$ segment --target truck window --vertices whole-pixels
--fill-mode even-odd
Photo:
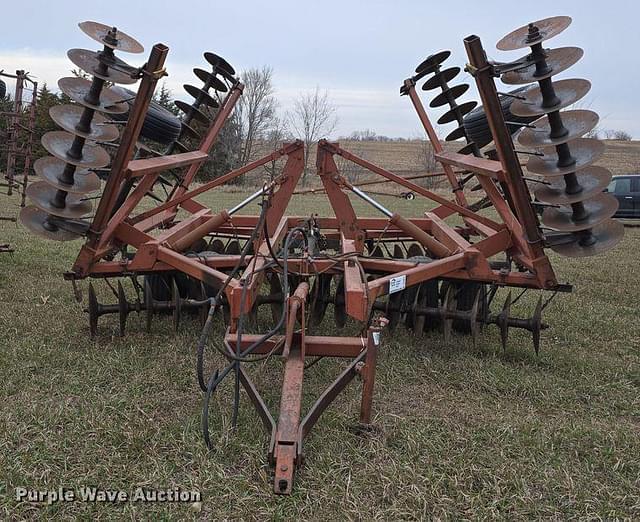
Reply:
[[[631,190],[631,178],[626,177],[624,178],[619,178],[615,179],[609,184],[608,189],[609,193],[622,194],[628,194]]]

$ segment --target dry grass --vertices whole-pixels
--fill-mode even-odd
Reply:
[[[0,512],[3,519],[45,518],[122,519],[291,519],[338,520],[583,518],[588,519],[640,518],[640,343],[637,253],[640,249],[640,229],[629,229],[621,246],[603,256],[578,261],[551,256],[561,280],[576,284],[575,294],[559,296],[546,311],[542,354],[536,358],[525,332],[513,331],[508,352],[502,354],[496,330],[487,328],[477,348],[462,336],[446,347],[438,334],[418,340],[402,329],[386,336],[379,362],[374,421],[379,431],[363,438],[351,430],[357,419],[360,386],[355,382],[326,413],[307,440],[307,459],[290,497],[273,497],[265,458],[267,441],[244,395],[238,434],[219,438],[217,450],[206,452],[199,431],[201,395],[196,382],[194,348],[200,327],[187,319],[176,336],[167,321],[157,320],[153,334],[144,334],[143,317],[130,317],[127,338],[118,338],[116,317],[101,318],[99,340],[89,341],[87,319],[60,274],[70,266],[80,245],[40,241],[13,224],[0,222],[0,237],[16,246],[15,255],[0,255],[0,326],[4,341],[0,357],[1,440],[0,463]],[[48,506],[14,502],[15,486],[44,489],[77,488],[87,484],[113,489],[182,487],[202,492],[202,511],[195,513],[189,505],[61,503]],[[250,369],[269,403],[277,409],[281,365],[275,362]],[[340,370],[338,362],[322,361],[305,375],[307,405]],[[295,198],[292,213],[329,210],[321,195]],[[420,204],[383,196],[383,203],[409,215],[420,213]],[[216,209],[242,199],[241,193],[225,193],[222,197],[206,199]],[[533,297],[520,303],[515,311],[525,316],[534,305]],[[226,407],[224,389],[218,404]],[[103,288],[101,300],[112,300]],[[358,203],[358,212],[372,213]]]

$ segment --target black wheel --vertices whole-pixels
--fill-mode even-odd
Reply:
[[[181,122],[179,118],[153,100],[149,106],[141,132],[141,136],[157,143],[168,145],[179,138],[181,131]],[[131,108],[132,107],[136,93],[128,89],[117,86],[113,86],[110,88],[125,99]],[[112,115],[114,119],[121,121],[126,121],[129,113]]]
[[[4,98],[6,95],[6,83],[2,80],[0,78],[0,98]]]
[[[468,113],[463,120],[463,125],[469,139],[477,144],[481,148],[490,143],[493,139],[483,106],[480,105]],[[509,96],[499,95],[503,115],[506,122],[514,122],[507,125],[512,134],[519,130],[523,125],[532,122],[539,117],[519,117],[512,114],[510,110],[511,105],[516,98]],[[525,86],[509,91],[509,94],[521,95],[528,90],[531,86]]]

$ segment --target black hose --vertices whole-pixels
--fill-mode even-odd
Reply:
[[[240,317],[235,355],[229,352],[225,354],[232,362],[220,372],[216,370],[207,383],[201,419],[201,424],[204,440],[208,448],[212,449],[209,432],[208,417],[208,411],[211,396],[219,384],[231,371],[235,369],[236,379],[234,390],[234,404],[232,412],[232,422],[234,426],[237,419],[239,403],[239,366],[245,358],[267,340],[277,333],[284,324],[288,315],[288,309],[286,302],[288,295],[288,253],[291,240],[295,232],[301,232],[304,238],[305,245],[308,246],[308,240],[305,229],[295,226],[288,234],[285,240],[282,265],[283,269],[283,311],[276,326],[253,343],[245,350],[241,352],[241,324],[243,313]],[[261,226],[257,226],[255,230],[260,230]]]

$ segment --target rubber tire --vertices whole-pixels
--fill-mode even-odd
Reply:
[[[179,139],[181,131],[181,122],[179,118],[156,102],[151,100],[141,131],[140,135],[145,138],[160,144],[167,145]],[[111,89],[125,98],[134,98],[136,93],[128,89],[118,86],[112,86]],[[120,121],[126,121],[129,113],[112,115],[113,119]],[[132,99],[127,101],[130,107],[133,107],[134,100]]]
[[[463,120],[463,125],[470,141],[475,142],[481,148],[489,144],[493,139],[483,106],[480,105],[468,113]],[[524,125],[535,121],[539,117],[521,117],[513,115],[510,110],[511,105],[515,99],[509,96],[499,95],[503,116],[506,122],[516,122],[519,124],[507,125],[512,135],[520,129]],[[527,85],[508,92],[511,94],[522,94],[531,87]]]
[[[6,83],[2,80],[0,78],[0,98],[5,98],[6,94]]]

